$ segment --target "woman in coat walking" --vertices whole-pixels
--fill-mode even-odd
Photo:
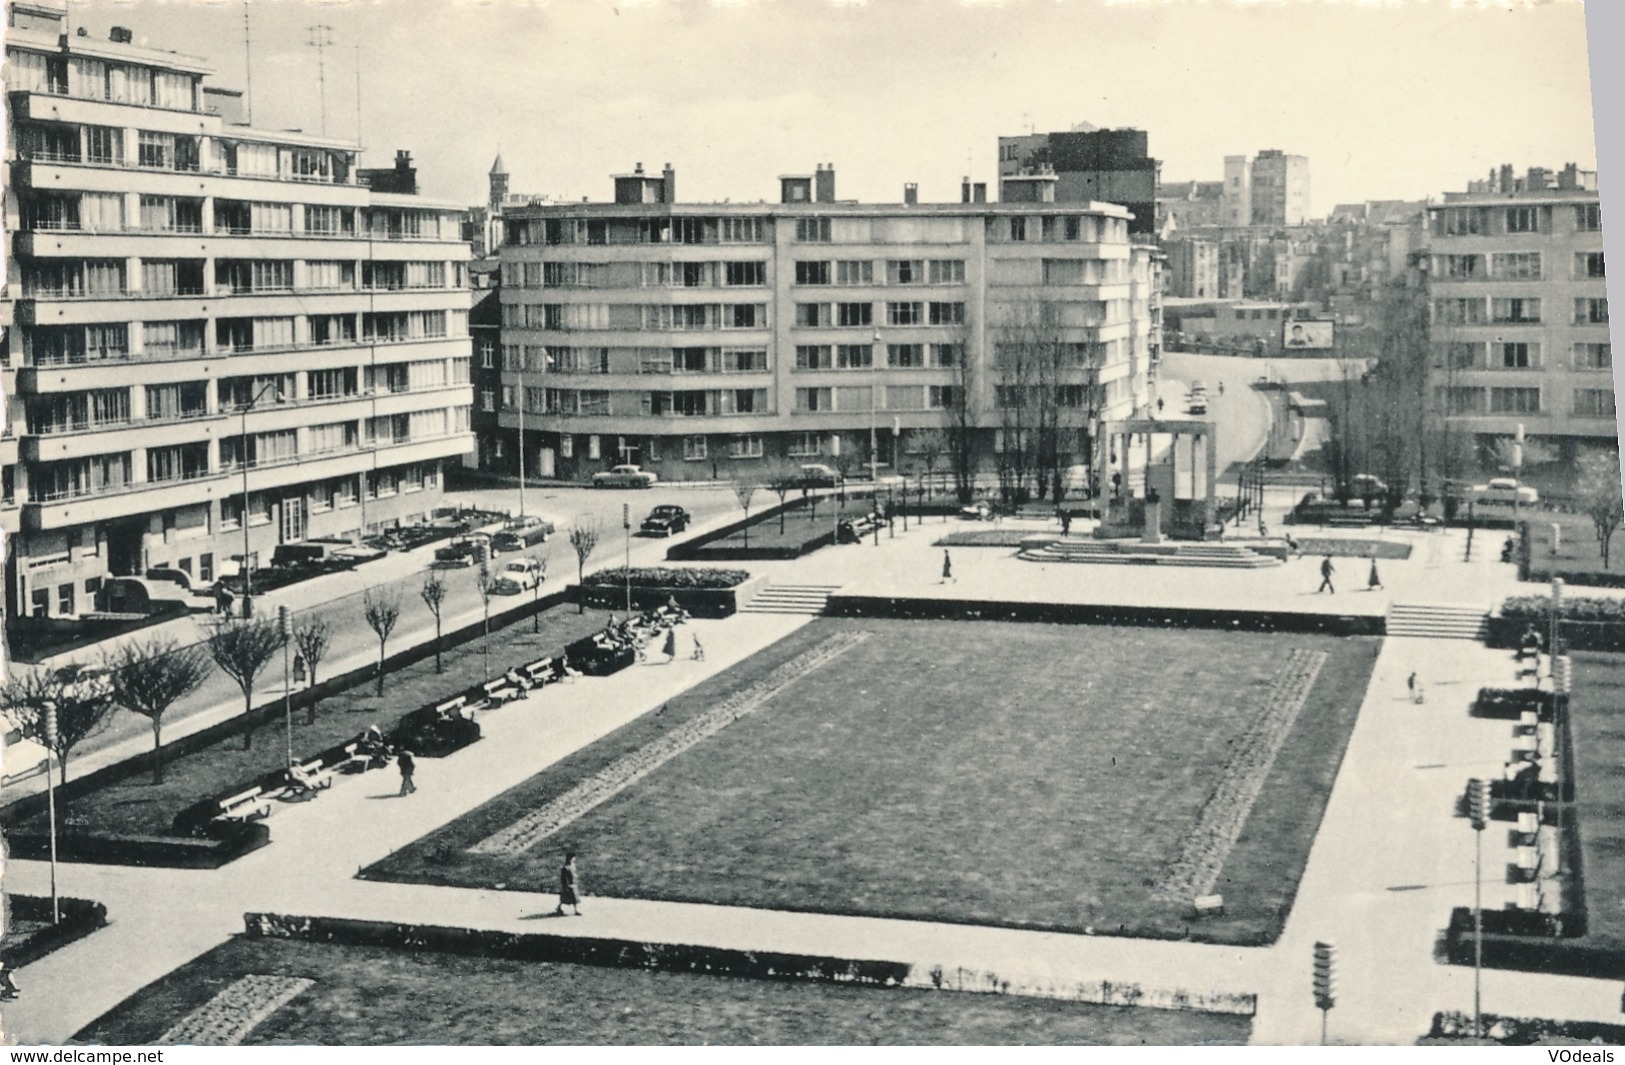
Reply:
[[[576,916],[581,916],[575,852],[568,852],[560,872],[560,885],[559,902],[555,913],[561,916],[565,914],[565,906],[571,906]]]

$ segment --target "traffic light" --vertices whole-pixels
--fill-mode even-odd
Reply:
[[[1474,830],[1481,831],[1485,828],[1489,815],[1491,802],[1490,787],[1488,780],[1474,778],[1467,783],[1467,799],[1468,815]]]
[[[278,610],[278,630],[281,637],[284,641],[289,640],[292,634],[291,625],[291,616],[289,608],[285,605],[279,605]]]
[[[1328,1010],[1335,1006],[1334,967],[1334,948],[1332,944],[1318,941],[1314,945],[1313,980],[1315,1005],[1317,1009]]]
[[[1553,660],[1554,690],[1558,693],[1565,695],[1571,693],[1573,675],[1571,658],[1566,655],[1558,655]]]

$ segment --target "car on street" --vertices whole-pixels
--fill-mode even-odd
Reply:
[[[434,566],[442,568],[468,567],[474,564],[482,546],[489,552],[491,537],[484,533],[467,533],[456,537],[447,545],[436,550]]]
[[[1350,495],[1354,498],[1375,500],[1385,497],[1388,491],[1388,485],[1375,475],[1365,474],[1358,474],[1351,478],[1350,485]]]
[[[1486,484],[1473,486],[1469,498],[1477,504],[1532,505],[1539,503],[1539,494],[1535,488],[1525,485],[1521,485],[1513,478],[1492,478]]]
[[[1206,394],[1193,392],[1187,399],[1186,410],[1188,414],[1197,415],[1203,415],[1208,412]]]
[[[832,488],[836,486],[840,478],[836,470],[826,465],[820,464],[805,464],[800,467],[799,486],[807,488]]]
[[[994,512],[991,504],[985,501],[977,501],[961,507],[959,514],[962,519],[983,521],[992,520]]]
[[[514,559],[506,564],[493,583],[492,588],[493,594],[506,595],[518,594],[523,591],[534,589],[545,579],[545,571],[538,560],[530,558]]]
[[[638,465],[622,464],[613,467],[609,470],[593,474],[592,485],[597,488],[637,488],[646,489],[651,488],[658,480],[658,476],[651,472],[642,470]]]
[[[691,515],[681,506],[671,504],[663,504],[655,507],[641,524],[640,530],[645,535],[668,537],[685,530],[691,521]]]
[[[521,550],[539,543],[544,543],[555,530],[554,524],[542,518],[533,516],[511,521],[492,536],[491,543],[493,551],[499,553]]]

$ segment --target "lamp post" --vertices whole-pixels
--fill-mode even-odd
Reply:
[[[1475,936],[1474,999],[1474,1035],[1482,1039],[1483,1033],[1481,1001],[1482,948],[1483,944],[1481,883],[1482,855],[1482,837],[1489,816],[1490,794],[1488,781],[1474,778],[1468,782],[1467,804],[1470,822],[1475,834],[1475,895],[1474,914]]]
[[[882,348],[881,335],[877,329],[873,336],[870,379],[871,383],[870,423],[869,427],[870,443],[870,461],[871,483],[873,487],[878,487],[877,467],[878,463],[877,444],[878,371]]]
[[[625,563],[623,570],[625,585],[626,609],[630,620],[632,609],[632,598],[630,574],[630,510],[629,503],[623,503],[623,530],[625,538]]]
[[[243,546],[242,569],[244,583],[242,618],[247,619],[252,616],[252,568],[250,564],[249,467],[249,441],[247,423],[248,414],[268,391],[276,390],[278,403],[282,401],[282,394],[275,380],[263,384],[240,410],[241,428],[239,461],[242,469],[242,506],[241,521],[243,532]],[[366,485],[362,484],[361,496],[365,495]]]
[[[524,365],[522,360],[517,375],[518,438],[517,442],[518,454],[518,516],[522,521],[525,516],[525,483],[526,477],[524,444],[526,395]]]
[[[281,604],[277,608],[279,632],[282,640],[284,673],[284,699],[287,764],[290,771],[294,765],[292,733],[290,662],[289,658],[292,640],[292,631],[290,611],[287,605]]]
[[[57,708],[54,702],[48,702],[42,708],[46,754],[46,775],[48,795],[50,882],[52,905],[52,925],[59,923],[59,900],[57,880],[58,866],[58,835],[52,757],[56,747],[57,735]]]

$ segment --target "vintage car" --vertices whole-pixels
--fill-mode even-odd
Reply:
[[[609,470],[593,474],[592,485],[598,488],[651,488],[658,480],[658,476],[652,472],[644,471],[636,465],[625,464],[614,466]]]
[[[648,535],[668,537],[685,530],[691,521],[689,513],[682,507],[671,504],[666,504],[655,507],[640,525],[641,532]]]

